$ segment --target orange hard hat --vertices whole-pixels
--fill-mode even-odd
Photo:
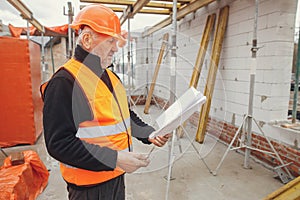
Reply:
[[[78,30],[84,25],[88,26],[95,31],[99,33],[105,34],[113,37],[119,40],[119,46],[123,46],[126,42],[125,38],[121,35],[121,31],[120,22],[118,17],[113,11],[113,10],[100,4],[93,4],[85,7],[81,10],[79,12],[75,18],[71,26],[73,29]]]

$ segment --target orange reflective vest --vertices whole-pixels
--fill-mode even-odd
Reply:
[[[102,147],[104,146],[119,151],[129,151],[132,145],[131,134],[129,109],[125,90],[119,79],[109,70],[106,70],[112,83],[114,94],[113,94],[101,79],[87,67],[74,59],[71,59],[62,67],[70,72],[78,83],[86,97],[92,113],[93,115],[93,120],[80,123],[76,136],[77,137],[89,143],[97,144]],[[88,185],[100,183],[114,178],[124,173],[122,169],[117,167],[112,171],[101,171],[97,172],[78,168],[62,163],[61,162],[60,169],[63,177],[67,182],[79,185]],[[43,85],[42,90],[46,87]]]

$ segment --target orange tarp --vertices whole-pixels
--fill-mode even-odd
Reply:
[[[40,46],[31,41],[27,40],[9,37],[0,37],[0,62],[1,68],[0,91],[1,98],[0,99],[0,120],[1,124],[0,129],[0,146],[3,147],[13,146],[19,144],[34,144],[36,140],[42,131],[42,103],[39,91],[39,87],[41,83]]]
[[[47,185],[49,176],[49,172],[43,163],[40,159],[37,153],[33,151],[25,151],[23,152],[25,163],[20,165],[12,166],[10,157],[7,157],[4,162],[4,165],[0,169],[0,200],[34,200],[44,189]]]
[[[44,36],[67,36],[68,34],[68,24],[66,24],[64,25],[52,27],[45,27],[44,26],[45,30]],[[9,24],[8,26],[12,36],[15,37],[20,37],[20,35],[27,35],[27,29],[29,29],[25,27],[14,27],[13,25]],[[41,36],[41,33],[34,27],[32,26],[28,28],[31,29],[29,31],[29,32],[31,36]]]

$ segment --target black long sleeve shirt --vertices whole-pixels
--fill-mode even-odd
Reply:
[[[117,151],[111,149],[107,147],[101,147],[97,145],[91,144],[81,140],[75,136],[77,132],[79,124],[84,121],[92,119],[91,111],[87,102],[86,98],[77,82],[71,74],[64,69],[60,69],[50,80],[45,90],[43,97],[44,101],[43,118],[45,142],[48,151],[50,155],[59,161],[72,166],[93,171],[113,170],[116,166],[117,155]],[[100,67],[100,58],[83,50],[80,46],[76,46],[74,58],[80,62],[84,63],[88,67],[97,75],[98,75],[112,92],[112,86],[107,73]],[[148,139],[149,134],[155,130],[143,122],[134,112],[130,110],[132,135],[144,143],[149,144]]]

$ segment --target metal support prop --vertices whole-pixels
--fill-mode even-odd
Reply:
[[[128,40],[127,49],[127,58],[128,62],[127,64],[128,80],[128,102],[130,102],[131,96],[131,79],[132,75],[131,64],[130,65],[131,61],[131,57],[130,59],[131,55],[129,54],[131,54],[130,49],[131,51],[131,43],[130,36],[131,38],[130,29],[130,18],[127,19],[128,25],[128,35],[127,42]]]
[[[122,82],[125,83],[124,72],[125,74],[125,60],[124,56],[125,58],[124,52],[124,48],[122,48],[122,71],[123,77],[122,78]]]
[[[68,6],[68,11],[69,12],[65,13],[65,6],[64,9],[64,15],[68,16],[68,53],[67,57],[70,58],[72,57],[72,51],[73,53],[72,46],[72,33],[71,24],[73,20],[74,12],[74,10],[73,10],[71,2],[67,2]]]
[[[258,0],[255,0],[255,8],[254,19],[253,36],[251,52],[252,52],[250,71],[250,84],[249,95],[248,112],[248,116],[246,120],[247,126],[247,135],[246,139],[247,143],[247,147],[252,145],[252,124],[253,108],[254,88],[256,70],[257,62],[256,58],[257,56],[257,49],[258,51],[257,44],[257,30],[258,10]],[[250,168],[249,163],[249,158],[251,153],[251,149],[247,148],[246,147],[245,153],[244,164],[244,168]]]
[[[296,123],[297,119],[297,111],[298,95],[299,80],[300,68],[300,29],[299,29],[298,46],[297,61],[295,77],[294,90],[293,104],[292,117],[292,123]]]
[[[30,30],[29,21],[27,19],[27,33],[26,31],[27,35],[27,40],[29,40],[30,36]]]
[[[250,168],[249,161],[251,150],[259,151],[268,154],[276,155],[275,156],[282,165],[291,180],[293,178],[286,166],[286,165],[280,157],[276,150],[261,128],[258,123],[253,116],[253,99],[254,93],[255,73],[257,64],[256,59],[256,54],[258,50],[257,43],[257,30],[258,8],[258,0],[255,0],[255,6],[254,25],[253,38],[251,51],[252,53],[251,59],[250,80],[249,102],[248,109],[248,113],[245,117],[242,123],[235,134],[232,140],[224,154],[215,171],[213,174],[216,175],[218,171],[226,156],[230,150],[245,149],[244,168],[248,169]],[[252,123],[253,121],[263,136],[267,141],[272,151],[266,151],[252,147]],[[246,137],[242,136],[239,147],[232,148],[232,146],[239,135],[244,124],[246,125],[246,129],[247,133]]]
[[[134,77],[134,73],[133,58],[133,42],[131,42],[131,56],[130,54],[131,58],[131,66],[130,64],[131,68],[131,76],[132,74],[131,79],[131,87],[134,88],[134,82],[133,84]]]
[[[146,81],[145,92],[147,96],[148,94],[148,85],[149,77],[148,79],[149,69],[149,40],[148,42],[149,38],[148,36],[146,39],[146,62],[145,60],[146,64]]]
[[[50,52],[52,64],[52,74],[56,73],[55,72],[55,65],[54,61],[53,48],[54,43],[52,39],[55,37],[51,36],[50,37],[50,42],[51,40],[50,47]]]
[[[177,0],[173,0],[173,4],[172,23],[172,33],[171,38],[172,44],[171,55],[170,74],[170,97],[169,99],[170,105],[175,102],[176,84],[176,57],[177,59],[176,50],[177,46],[176,42],[177,22]],[[174,154],[174,146],[176,134],[176,131],[173,131],[173,134],[171,144],[171,148],[169,151],[169,164],[167,180],[167,187],[165,199],[168,200],[170,182],[172,177],[172,168],[175,157],[173,154]]]
[[[44,44],[44,33],[42,33],[41,42],[42,49],[41,50],[41,56],[42,70],[45,71],[46,71],[45,66],[45,51],[44,47],[45,49]]]

